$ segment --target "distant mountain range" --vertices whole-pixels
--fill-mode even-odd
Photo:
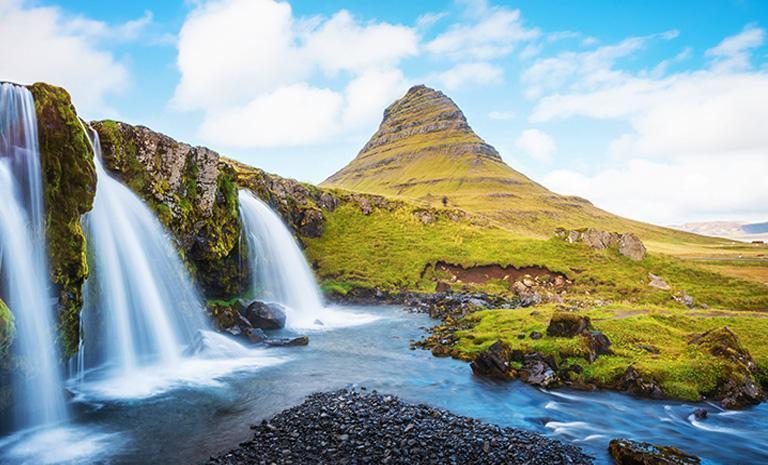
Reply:
[[[715,221],[711,222],[698,222],[672,226],[673,228],[702,235],[727,238],[742,241],[749,242],[759,240],[768,241],[768,222],[758,223],[752,223],[728,221]]]

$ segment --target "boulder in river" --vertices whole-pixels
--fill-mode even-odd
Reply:
[[[244,333],[248,340],[253,343],[261,343],[267,341],[267,336],[261,328],[248,328]]]
[[[663,391],[657,381],[640,373],[637,369],[630,365],[616,383],[616,389],[633,394],[660,399],[664,397]]]
[[[251,303],[246,310],[246,318],[254,327],[268,330],[271,329],[280,329],[285,327],[286,319],[285,307],[280,304],[271,302],[267,303],[258,300]]]
[[[553,313],[547,331],[547,336],[564,337],[574,337],[585,332],[590,328],[591,324],[589,317],[572,312],[558,311]]]
[[[668,446],[660,446],[645,442],[638,442],[625,439],[612,439],[609,445],[609,453],[617,465],[697,465],[702,462],[698,457],[688,454],[674,447]]]
[[[520,371],[520,378],[526,383],[545,388],[554,386],[558,384],[559,380],[557,375],[550,365],[543,360],[537,357],[528,357]]]
[[[500,340],[497,341],[488,348],[480,353],[470,365],[473,371],[476,375],[485,376],[498,379],[510,379],[514,377],[515,373],[514,369],[510,364],[512,351],[508,344]]]

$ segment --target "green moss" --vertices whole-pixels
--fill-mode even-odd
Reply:
[[[10,354],[10,348],[13,342],[15,334],[15,327],[13,315],[12,313],[5,303],[0,298],[0,370],[2,370],[2,366],[6,364],[5,361],[7,361]]]
[[[667,396],[688,400],[699,400],[735,374],[746,374],[740,362],[716,354],[727,352],[733,347],[751,354],[761,373],[768,367],[768,347],[764,343],[768,335],[768,319],[750,313],[709,310],[706,315],[691,310],[676,310],[653,306],[634,306],[623,304],[593,309],[579,313],[590,317],[595,328],[605,334],[612,342],[612,355],[601,356],[593,363],[587,363],[583,338],[544,337],[538,340],[528,337],[533,330],[544,334],[549,321],[556,309],[551,305],[528,309],[482,311],[466,317],[472,328],[457,332],[458,340],[455,348],[467,358],[472,358],[497,340],[503,340],[514,349],[534,351],[580,365],[583,369],[579,381],[610,388],[630,365],[647,377],[657,381]],[[713,336],[705,339],[700,343],[691,343],[693,336],[712,330]],[[729,326],[738,337],[737,342],[728,331],[724,333],[723,326]],[[522,340],[517,337],[522,334],[527,335]],[[766,382],[760,376],[758,382]]]
[[[78,118],[69,96],[64,89],[41,83],[29,86],[35,100],[45,195],[46,227],[51,275],[56,291],[59,309],[59,329],[64,356],[70,356],[78,350],[79,338],[79,313],[83,302],[82,287],[88,274],[86,255],[86,241],[80,222],[81,216],[91,209],[96,187],[96,177],[92,151],[86,134]]]

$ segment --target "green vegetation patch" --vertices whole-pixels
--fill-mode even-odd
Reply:
[[[644,304],[653,304],[684,308],[672,298],[684,290],[699,303],[717,307],[739,309],[768,308],[768,287],[755,282],[729,277],[703,269],[695,264],[662,255],[648,255],[643,261],[633,261],[612,250],[594,250],[582,244],[569,244],[562,240],[526,238],[448,209],[433,209],[431,221],[425,223],[415,211],[424,209],[400,202],[394,208],[380,209],[366,215],[356,203],[348,202],[325,214],[324,232],[319,238],[303,238],[309,258],[315,265],[321,280],[353,287],[393,292],[402,291],[434,292],[435,288],[434,264],[440,261],[465,267],[494,264],[519,267],[539,266],[564,275],[575,282],[565,299],[588,296],[590,300],[608,300]],[[503,282],[492,281],[482,285],[467,285],[470,291],[476,289],[496,293],[505,291]],[[649,273],[661,276],[673,288],[670,292],[649,287]]]
[[[726,358],[714,356],[712,343],[691,343],[695,336],[727,326],[737,335],[742,346],[750,352],[758,367],[758,382],[765,384],[768,380],[768,347],[764,342],[768,336],[768,315],[709,310],[705,313],[661,308],[657,306],[634,306],[623,304],[597,308],[579,313],[589,316],[595,329],[603,332],[612,342],[612,355],[600,355],[593,364],[586,361],[587,348],[583,337],[566,338],[546,336],[546,329],[556,306],[548,305],[535,308],[507,310],[488,310],[469,315],[465,320],[471,323],[471,329],[457,331],[458,341],[455,346],[463,358],[472,358],[498,340],[503,340],[514,349],[550,355],[561,363],[576,364],[582,367],[579,382],[611,387],[629,366],[659,383],[665,394],[671,397],[689,400],[699,400],[740,369]],[[530,334],[535,331],[543,335],[542,339],[531,339]]]

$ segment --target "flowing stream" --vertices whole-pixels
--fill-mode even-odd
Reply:
[[[12,401],[15,412],[14,419],[9,426],[14,429],[42,427],[65,422],[67,417],[59,358],[55,344],[54,307],[50,290],[43,220],[43,196],[40,155],[37,138],[37,124],[34,103],[31,93],[23,87],[3,82],[0,86],[0,295],[14,314],[16,333],[13,349],[14,356],[22,366],[13,380],[14,394]]]

